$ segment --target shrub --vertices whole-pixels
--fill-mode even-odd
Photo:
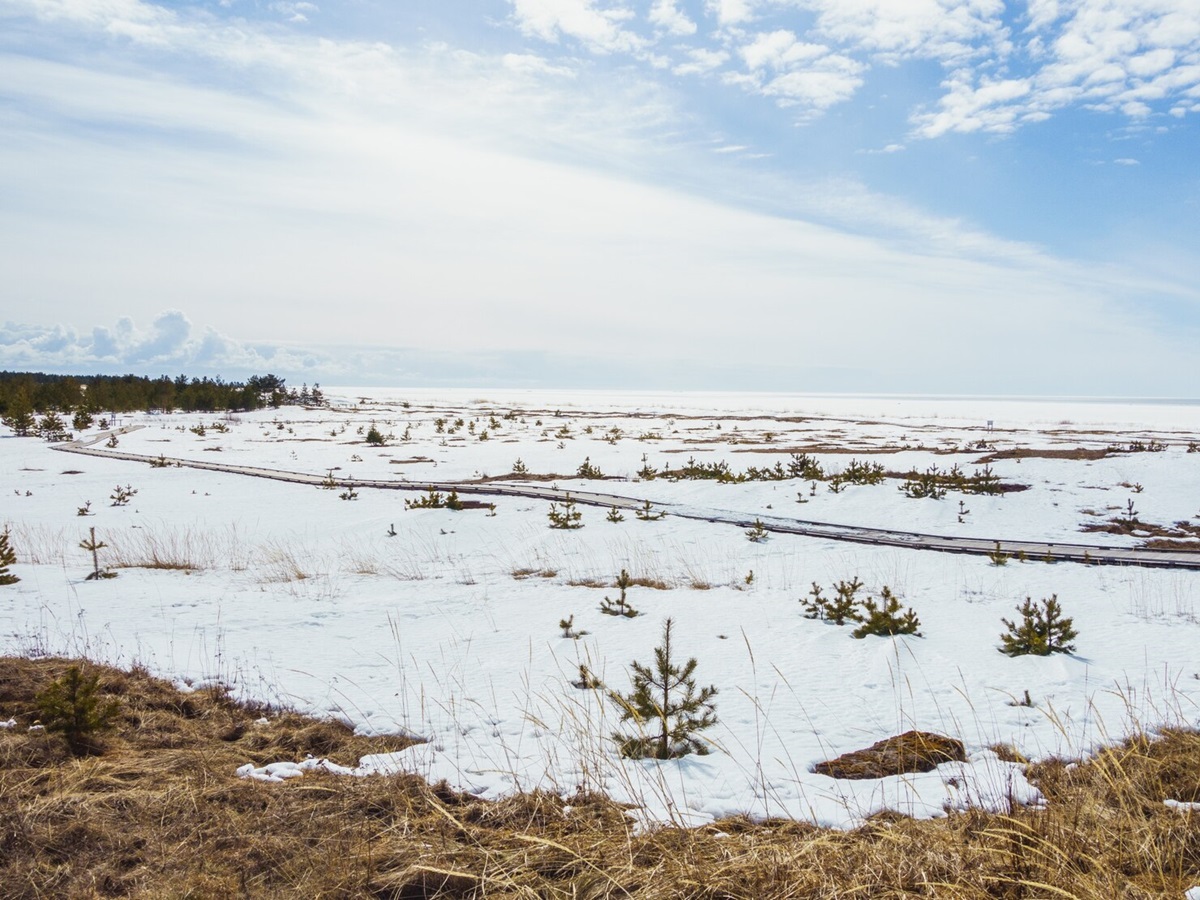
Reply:
[[[756,519],[752,527],[746,530],[745,533],[749,541],[756,543],[761,543],[766,541],[770,537],[768,532],[761,520]]]
[[[1008,656],[1033,655],[1046,656],[1056,652],[1071,653],[1076,649],[1072,642],[1077,636],[1072,619],[1063,617],[1056,593],[1051,598],[1041,600],[1037,605],[1029,598],[1016,610],[1022,615],[1019,622],[1001,619],[1007,630],[1000,635],[1001,640],[1000,651]]]
[[[606,595],[600,606],[600,612],[607,615],[631,618],[638,616],[639,612],[627,603],[626,593],[628,587],[633,583],[626,569],[622,569],[617,579],[616,584],[620,591],[618,599],[613,601]]]
[[[606,517],[607,521],[614,524],[622,522],[625,517],[614,504],[610,509]]]
[[[689,753],[706,754],[709,747],[695,735],[717,723],[713,699],[718,692],[714,686],[697,689],[694,673],[698,661],[691,657],[681,666],[673,662],[672,633],[673,621],[669,618],[664,622],[663,643],[654,649],[655,659],[653,669],[636,661],[631,662],[633,690],[629,694],[610,693],[610,699],[621,708],[621,722],[632,721],[639,727],[639,734],[614,733],[621,755],[630,758],[654,758],[662,760],[680,757]]]
[[[576,474],[578,478],[583,479],[597,480],[605,478],[602,472],[597,466],[590,463],[590,457],[586,457],[584,461],[579,467]]]
[[[368,445],[375,446],[384,446],[386,442],[384,435],[372,424],[365,437],[365,441]]]
[[[127,505],[130,501],[139,491],[128,485],[122,486],[118,484],[110,496],[111,506],[118,507]]]
[[[831,600],[824,597],[818,584],[814,582],[810,592],[811,600],[802,600],[806,618],[828,621],[840,626],[849,621],[860,621],[861,617],[858,611],[859,602],[855,596],[863,584],[856,576],[850,582],[840,581],[834,586],[836,597]]]
[[[902,612],[901,602],[893,595],[888,587],[884,586],[881,590],[881,604],[876,603],[873,598],[868,597],[861,605],[861,624],[852,633],[853,638],[862,639],[869,635],[882,636],[907,635],[922,636],[919,630],[920,622],[912,608]]]
[[[656,521],[661,519],[666,515],[665,511],[653,511],[651,503],[647,498],[642,507],[635,510],[635,515],[639,520],[648,521]]]
[[[557,503],[551,503],[548,513],[551,528],[569,530],[583,527],[581,511],[577,510],[573,501],[567,498],[560,511]]]
[[[405,500],[405,509],[436,509],[445,507],[445,501],[441,493],[430,487],[427,496],[409,500]]]
[[[34,697],[43,726],[49,731],[62,734],[72,752],[78,754],[97,750],[93,736],[112,727],[119,710],[119,702],[114,699],[103,699],[100,694],[98,675],[85,675],[77,665],[71,665],[65,674]]]

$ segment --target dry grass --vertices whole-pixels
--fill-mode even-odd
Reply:
[[[0,730],[0,888],[6,898],[83,897],[304,898],[636,898],[640,900],[947,897],[960,898],[1178,898],[1200,878],[1200,813],[1168,809],[1162,800],[1200,801],[1200,735],[1177,731],[1136,739],[1075,767],[1057,760],[1029,767],[1049,801],[1046,810],[1017,809],[1007,816],[971,811],[925,822],[885,813],[853,832],[830,832],[797,822],[726,820],[701,829],[635,832],[623,809],[602,797],[528,794],[491,804],[411,776],[355,778],[311,774],[279,785],[240,780],[233,773],[239,763],[301,758],[306,751],[352,765],[364,753],[396,748],[398,740],[357,738],[345,726],[274,713],[269,727],[252,725],[265,710],[236,705],[218,692],[181,693],[141,672],[102,671],[106,691],[122,697],[123,717],[101,757],[71,758],[58,738],[27,730],[34,693],[65,669],[67,660],[0,659],[0,717],[16,716],[20,727]]]
[[[1109,453],[1108,449],[1085,448],[1081,447],[1071,448],[1029,448],[1019,447],[995,451],[981,457],[975,461],[975,465],[982,465],[1001,460],[1035,458],[1077,460],[1086,460],[1093,461],[1105,458]]]

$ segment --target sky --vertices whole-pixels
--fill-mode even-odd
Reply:
[[[271,371],[293,383],[1147,397],[1200,398],[1200,0],[476,0],[143,2],[139,0],[0,0],[0,370],[242,376]]]

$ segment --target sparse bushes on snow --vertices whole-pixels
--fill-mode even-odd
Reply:
[[[864,584],[856,577],[848,581],[840,581],[833,586],[834,596],[830,598],[825,597],[820,586],[814,582],[808,600],[801,600],[806,618],[821,620],[840,626],[854,622],[859,624],[852,633],[852,637],[910,635],[921,637],[919,619],[910,607],[906,611],[887,585],[881,587],[879,602],[870,596],[860,600],[858,594]]]

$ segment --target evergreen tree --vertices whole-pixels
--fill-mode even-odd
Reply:
[[[852,633],[852,637],[862,639],[869,635],[882,636],[909,635],[921,637],[920,622],[913,609],[909,608],[905,612],[900,602],[892,593],[889,587],[885,586],[881,589],[881,604],[877,604],[871,596],[861,603],[860,625]]]
[[[16,584],[20,579],[9,572],[9,566],[16,564],[16,554],[10,543],[9,531],[6,527],[0,534],[0,585]]]
[[[582,528],[582,512],[576,509],[574,501],[568,498],[564,502],[561,511],[556,503],[551,503],[548,513],[551,528],[567,530]]]
[[[62,418],[55,412],[49,412],[37,423],[37,433],[46,440],[53,442],[65,440],[67,436],[65,425]]]
[[[653,668],[636,661],[631,662],[633,690],[629,694],[610,693],[610,698],[621,708],[621,722],[632,721],[639,727],[639,734],[614,733],[613,737],[625,757],[667,759],[675,758],[691,753],[706,754],[709,748],[695,734],[717,723],[713,699],[718,690],[713,686],[697,689],[694,673],[698,661],[691,657],[681,667],[673,661],[672,632],[673,622],[669,617],[664,624],[663,643],[654,649],[655,661]]]
[[[103,700],[99,694],[99,675],[84,675],[79,666],[72,664],[64,675],[34,697],[42,722],[47,731],[62,733],[73,753],[82,753],[94,749],[91,739],[94,734],[111,728],[119,710],[119,702],[115,699]]]
[[[1047,656],[1054,652],[1071,653],[1076,649],[1072,642],[1078,635],[1073,626],[1073,620],[1062,616],[1062,609],[1055,594],[1051,598],[1042,600],[1037,605],[1029,598],[1017,609],[1023,618],[1018,622],[1002,619],[1007,631],[1001,634],[1000,651],[1010,656],[1029,655]]]
[[[28,436],[35,426],[35,419],[32,406],[27,393],[23,389],[19,389],[9,401],[6,413],[0,422],[14,431],[17,436]]]

